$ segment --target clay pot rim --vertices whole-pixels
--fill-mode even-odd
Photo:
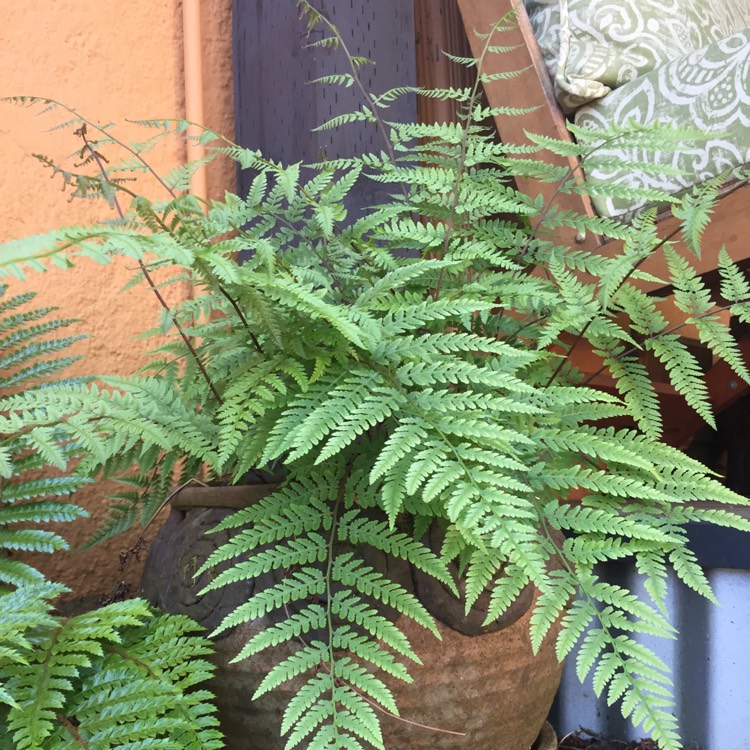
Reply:
[[[208,486],[193,484],[175,490],[170,501],[172,507],[182,511],[197,507],[206,508],[241,509],[248,507],[259,500],[271,494],[279,488],[280,482],[270,482],[265,484],[259,484]]]

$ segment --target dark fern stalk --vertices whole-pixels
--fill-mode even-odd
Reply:
[[[167,315],[171,317],[172,322],[182,338],[185,345],[193,357],[202,375],[206,379],[213,396],[217,401],[221,401],[221,397],[211,381],[189,338],[182,329],[179,322],[172,316],[170,308],[153,279],[145,263],[139,259],[139,267],[147,283]],[[95,162],[104,184],[112,186],[101,155],[92,145],[87,136],[87,124],[83,123],[75,133],[83,142],[82,155],[86,154]],[[112,192],[112,202],[121,220],[125,217],[116,192]],[[170,194],[174,196],[173,191],[168,188]]]

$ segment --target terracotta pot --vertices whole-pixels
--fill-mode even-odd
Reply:
[[[561,667],[554,654],[554,639],[549,637],[536,657],[532,654],[529,635],[531,591],[525,593],[500,624],[491,631],[478,634],[481,610],[462,623],[462,606],[443,588],[398,561],[367,551],[367,563],[413,590],[437,619],[442,641],[395,612],[384,613],[397,621],[425,666],[409,666],[415,683],[390,682],[402,719],[382,715],[385,746],[391,750],[530,750],[539,734],[560,681]],[[172,502],[172,513],[155,540],[146,563],[142,594],[165,611],[187,614],[211,629],[257,587],[262,588],[274,579],[239,583],[202,597],[196,595],[207,578],[193,582],[193,574],[208,555],[228,538],[226,534],[204,534],[230,513],[273,491],[273,485],[254,485],[246,487],[190,488],[182,491]],[[218,671],[212,687],[216,695],[222,725],[230,750],[281,750],[285,743],[277,736],[283,710],[299,685],[292,682],[254,702],[250,697],[267,672],[296,648],[292,643],[235,664],[228,663],[251,637],[275,620],[269,617],[237,627],[216,642]]]

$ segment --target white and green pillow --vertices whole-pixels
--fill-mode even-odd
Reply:
[[[746,0],[525,0],[531,21],[553,81],[558,99],[564,110],[568,112],[668,63],[717,41],[731,33],[750,25],[750,3]]]
[[[608,216],[626,216],[644,204],[624,197],[617,199],[603,195],[613,186],[654,188],[672,194],[680,193],[706,180],[750,163],[750,29],[746,29],[660,67],[611,92],[605,97],[580,108],[575,115],[575,124],[596,131],[657,123],[700,131],[708,135],[706,140],[685,142],[674,150],[655,152],[627,143],[627,137],[605,143],[584,160],[586,179],[597,213]],[[645,161],[651,165],[648,171],[634,166]]]
[[[643,205],[627,198],[627,188],[651,187],[674,195],[710,178],[747,164],[750,160],[750,0],[524,0],[561,105],[578,125],[600,132],[656,123],[702,131],[708,135],[704,142],[688,141],[673,151],[649,152],[622,139],[606,143],[585,160],[586,181],[599,215],[626,217]],[[620,198],[604,196],[611,185],[622,187]],[[649,163],[648,170],[635,165]]]

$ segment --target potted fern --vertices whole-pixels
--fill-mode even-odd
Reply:
[[[103,384],[48,388],[7,407],[33,422],[41,410],[91,451],[82,468],[111,475],[137,464],[139,492],[120,496],[106,529],[115,530],[163,504],[178,469],[180,486],[207,472],[231,485],[281,476],[281,487],[264,488],[255,502],[222,520],[219,531],[228,535],[203,565],[209,592],[245,581],[248,596],[218,624],[217,634],[272,618],[237,647],[239,660],[281,645],[283,660],[271,668],[256,694],[291,681],[295,691],[281,722],[289,747],[384,747],[380,710],[395,714],[392,682],[410,679],[402,662],[420,660],[413,642],[379,610],[381,604],[435,632],[443,605],[429,609],[408,589],[423,574],[458,595],[467,613],[482,599],[484,626],[519,611],[518,596],[534,597],[522,621],[534,652],[547,651],[562,659],[575,649],[581,678],[594,669],[594,684],[667,750],[680,747],[667,668],[638,639],[640,634],[675,636],[666,614],[665,575],[671,568],[685,584],[711,598],[709,586],[687,543],[685,523],[699,520],[746,529],[741,517],[700,500],[746,505],[699,464],[660,440],[661,417],[653,383],[639,355],[651,354],[664,364],[674,387],[708,422],[712,419],[698,364],[661,315],[660,302],[638,289],[639,264],[658,252],[666,257],[677,303],[710,349],[748,377],[737,348],[690,263],[654,234],[652,213],[628,224],[551,212],[511,184],[516,173],[561,180],[544,162],[494,141],[476,83],[471,90],[430,93],[462,104],[459,126],[384,122],[382,111],[389,97],[368,98],[359,117],[378,122],[389,138],[387,151],[305,168],[276,164],[207,130],[200,136],[215,157],[229,157],[256,174],[250,193],[202,205],[181,190],[192,166],[159,180],[168,193],[156,202],[113,180],[91,135],[98,127],[72,111],[92,175],[66,170],[66,180],[80,193],[99,192],[117,210],[115,221],[7,243],[2,249],[3,269],[17,271],[48,256],[71,266],[78,255],[134,258],[163,308],[159,332],[171,336],[139,377],[103,379]],[[487,734],[480,720],[466,731],[427,734],[428,747],[529,747],[539,727],[513,738]],[[554,229],[561,224],[624,240],[624,251],[608,258],[556,243]],[[343,200],[362,176],[393,186],[391,199],[350,221]],[[644,578],[644,597],[598,579],[595,564],[632,557]],[[615,393],[588,386],[572,355],[585,345],[597,352],[613,377]],[[750,287],[743,274],[724,258],[720,270],[729,310],[747,318]],[[710,201],[664,197],[695,227],[708,217]],[[188,278],[195,292],[191,299],[169,305],[160,289]],[[418,572],[384,574],[364,550],[376,550]],[[106,142],[124,147],[143,172],[152,169],[139,147],[120,143],[108,129]],[[163,133],[185,133],[187,122],[149,121]],[[640,131],[644,144],[662,144],[670,135]],[[573,176],[563,175],[559,190],[580,190]],[[459,693],[469,671],[445,679]],[[491,700],[474,699],[490,715],[498,709]],[[486,682],[492,668],[486,656],[478,680]],[[356,67],[338,83],[358,82]]]

